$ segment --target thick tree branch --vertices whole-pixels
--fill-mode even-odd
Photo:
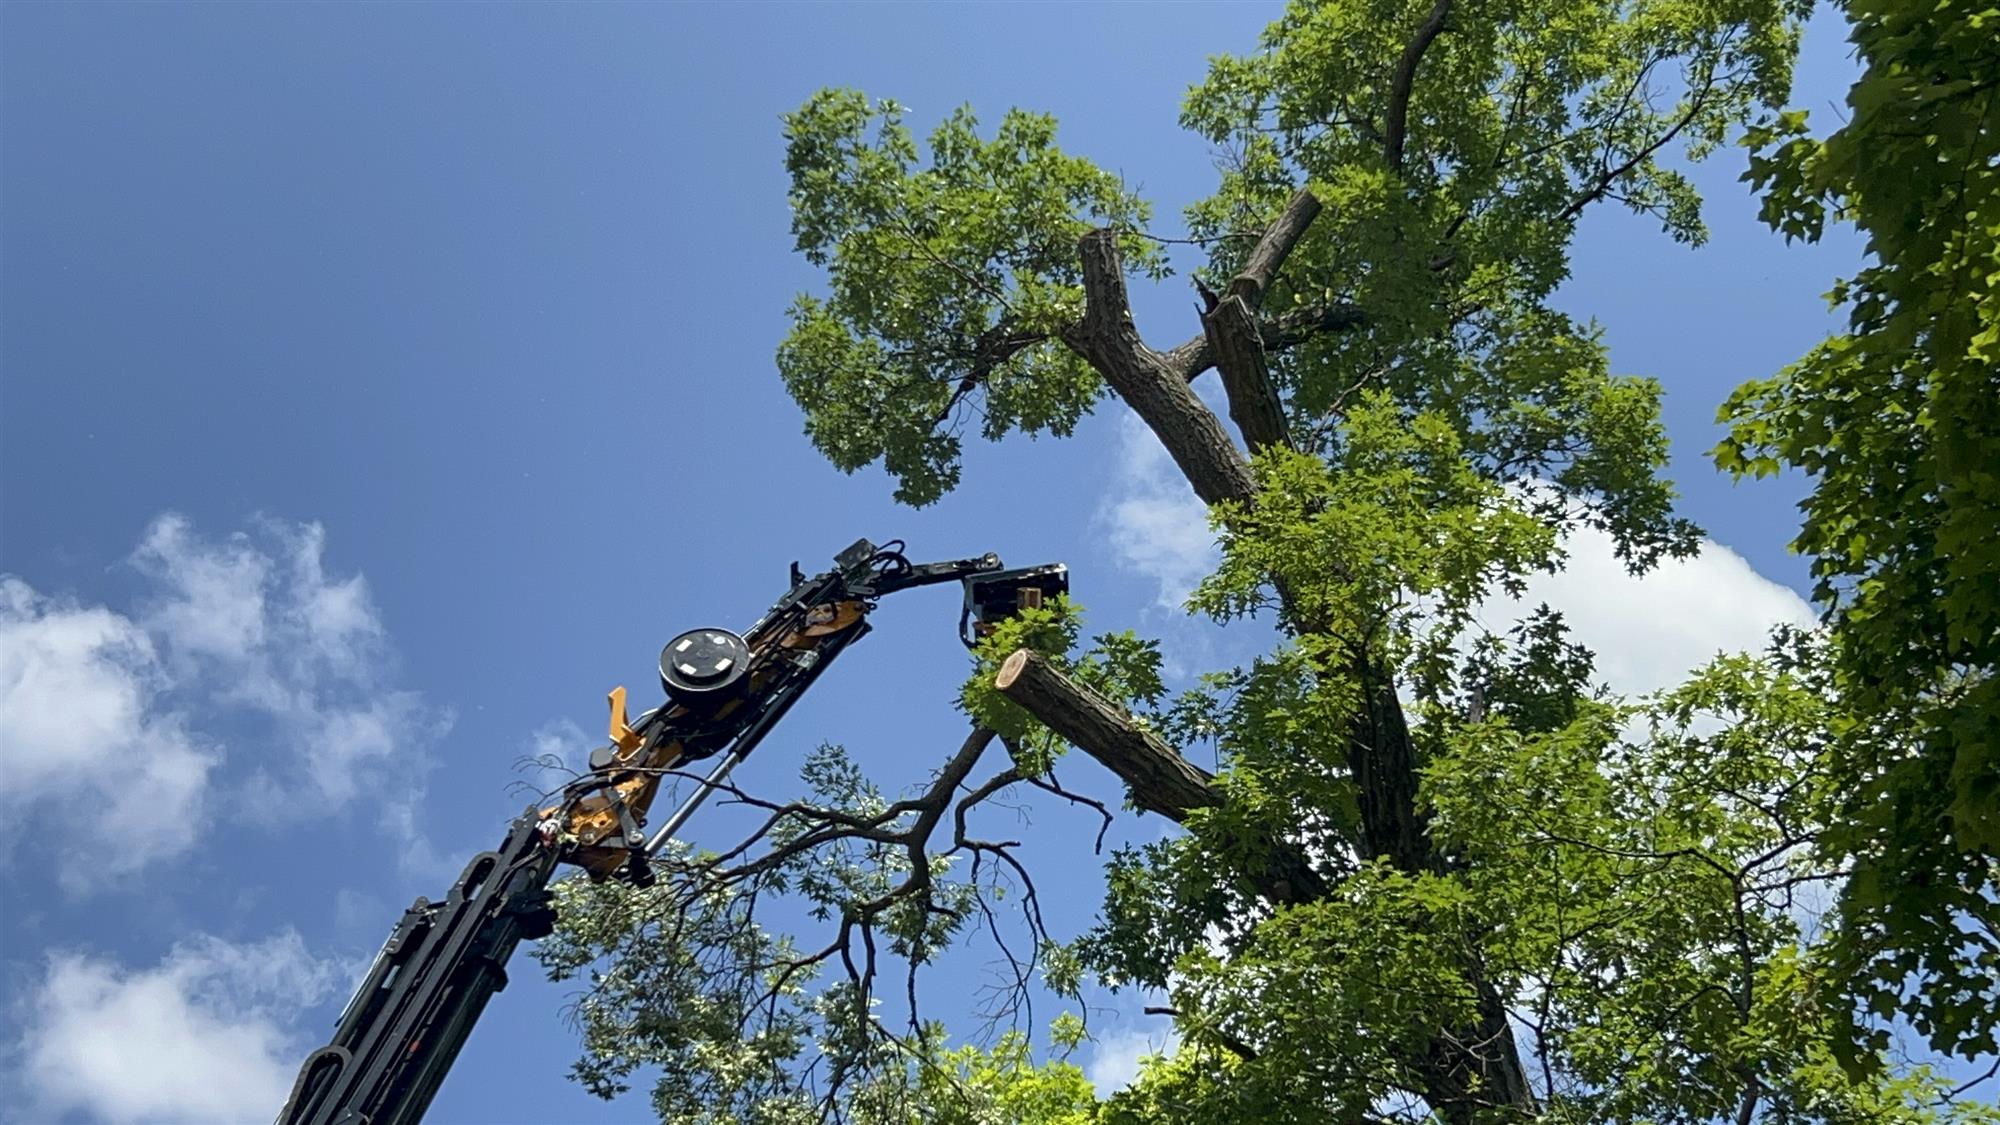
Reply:
[[[1367,318],[1360,306],[1346,302],[1336,302],[1328,305],[1301,306],[1274,317],[1256,317],[1259,338],[1267,354],[1287,350],[1319,335],[1355,329],[1367,323]],[[1215,365],[1214,351],[1205,332],[1163,353],[1162,358],[1186,381],[1193,381]]]
[[[1080,748],[1126,782],[1134,805],[1181,822],[1195,809],[1218,806],[1222,799],[1212,786],[1212,776],[1193,765],[1155,735],[1136,724],[1124,710],[1089,687],[1074,680],[1041,655],[1022,648],[1004,662],[995,680],[995,688],[1017,703],[1066,740]]]
[[[1391,168],[1400,171],[1403,166],[1409,104],[1418,67],[1430,46],[1445,29],[1453,0],[1437,0],[1431,12],[1404,50],[1393,77],[1383,133],[1385,158]]]
[[[1284,350],[1324,333],[1355,329],[1367,324],[1367,316],[1357,304],[1338,302],[1320,306],[1303,306],[1264,320],[1260,324],[1260,335],[1267,351]]]
[[[1259,241],[1223,295],[1202,316],[1204,337],[1222,375],[1231,415],[1252,454],[1269,445],[1290,444],[1283,406],[1269,375],[1262,338],[1255,312],[1274,278],[1321,209],[1320,201],[1308,190],[1301,187]]]
[[[1226,295],[1240,297],[1253,308],[1259,306],[1277,273],[1322,208],[1322,204],[1308,189],[1300,188],[1295,192],[1280,215],[1265,232],[1227,288]]]
[[[1318,320],[1327,320],[1326,328],[1351,326],[1359,321],[1359,311],[1344,305],[1312,310],[1296,310],[1285,327],[1258,319],[1256,312],[1275,277],[1323,206],[1309,189],[1299,188],[1273,223],[1263,234],[1221,296],[1204,290],[1203,335],[1164,354],[1169,365],[1178,371],[1183,381],[1190,381],[1212,365],[1224,364],[1225,385],[1229,389],[1232,417],[1242,426],[1242,413],[1247,410],[1260,416],[1259,430],[1270,444],[1274,431],[1268,423],[1273,416],[1282,422],[1282,411],[1274,392],[1260,396],[1269,401],[1239,404],[1238,393],[1255,394],[1260,381],[1268,389],[1268,375],[1260,380],[1247,370],[1232,378],[1228,363],[1264,368],[1263,351],[1295,344],[1311,334],[1300,329],[1319,329]],[[1213,322],[1220,315],[1224,320],[1219,326]],[[1245,431],[1246,442],[1251,442],[1250,431]],[[1233,297],[1238,307],[1228,308]]]
[[[1212,411],[1189,388],[1184,377],[1160,354],[1143,344],[1132,320],[1115,231],[1102,229],[1085,234],[1080,243],[1087,304],[1082,321],[1064,330],[1063,340],[1094,366],[1112,388],[1154,432],[1201,499],[1209,505],[1226,499],[1249,503],[1256,489],[1249,467]]]
[[[1068,676],[1044,656],[1023,648],[1007,658],[996,676],[995,688],[1124,780],[1136,805],[1180,821],[1195,809],[1219,806],[1223,800],[1210,774],[1192,765],[1114,703]],[[1445,1032],[1434,1041],[1423,1064],[1426,1092],[1454,1123],[1481,1105],[1534,1106],[1499,993],[1473,965],[1466,980],[1477,996],[1480,1015],[1475,1026]],[[1372,743],[1355,747],[1360,769],[1374,776],[1356,776],[1365,806],[1371,786],[1389,790],[1376,799],[1388,798],[1365,829],[1373,849],[1417,870],[1431,861],[1412,794],[1400,792],[1404,783],[1414,784],[1414,764],[1398,760],[1409,743],[1399,706],[1386,715],[1371,707],[1363,728]],[[1324,898],[1329,888],[1297,844],[1265,840],[1261,849],[1270,858],[1265,870],[1245,872],[1250,883],[1272,903],[1297,904]]]
[[[1349,737],[1348,764],[1355,781],[1366,852],[1373,856],[1386,856],[1401,869],[1414,874],[1433,868],[1439,862],[1430,845],[1428,819],[1417,806],[1418,775],[1415,747],[1390,673],[1365,653],[1358,654],[1349,669],[1362,690],[1362,706],[1354,717]]]
[[[1121,707],[1070,677],[1042,655],[1023,648],[1007,658],[995,678],[995,688],[1124,780],[1134,805],[1182,822],[1195,810],[1219,806],[1224,801],[1211,776],[1133,720]],[[1243,873],[1258,893],[1276,904],[1298,904],[1324,897],[1328,888],[1298,844],[1263,838],[1247,841],[1268,858],[1263,869]]]
[[[1265,352],[1254,314],[1244,298],[1232,292],[1202,319],[1205,335],[1220,371],[1231,415],[1251,454],[1273,445],[1291,445],[1282,403],[1270,378]]]

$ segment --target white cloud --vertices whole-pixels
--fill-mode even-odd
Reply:
[[[270,577],[271,559],[252,547],[241,532],[220,544],[206,545],[195,538],[185,518],[169,513],[153,521],[130,560],[140,571],[164,586],[166,594],[146,613],[149,629],[169,639],[176,655],[185,659],[209,658],[232,666],[245,663],[265,645],[268,629],[265,589]]]
[[[236,944],[203,934],[180,943],[153,968],[130,969],[112,960],[75,952],[50,953],[42,976],[18,1008],[23,1034],[12,1054],[30,1113],[53,1117],[75,1113],[109,1123],[269,1121],[283,1103],[307,1046],[293,1031],[295,1014],[325,999],[353,975],[352,967],[310,955],[297,933],[287,929],[261,942]]]
[[[1719,653],[1761,649],[1776,624],[1810,627],[1816,620],[1809,605],[1795,592],[1758,574],[1739,554],[1711,540],[1704,540],[1699,554],[1686,560],[1667,560],[1643,576],[1633,578],[1615,556],[1608,533],[1582,528],[1568,538],[1569,559],[1561,573],[1532,577],[1523,599],[1494,598],[1481,605],[1479,618],[1489,628],[1499,632],[1544,601],[1562,614],[1572,639],[1595,652],[1597,677],[1621,694],[1634,695],[1670,687]]]
[[[341,807],[371,788],[403,789],[421,773],[423,764],[410,750],[442,734],[450,717],[427,714],[419,695],[387,688],[382,671],[393,666],[393,652],[362,575],[330,579],[324,565],[326,534],[321,525],[259,520],[254,529],[217,540],[199,537],[182,517],[170,513],[153,521],[131,561],[160,588],[139,616],[177,674],[221,701],[268,715],[277,741],[291,752],[261,765],[245,791],[258,797],[252,817],[269,821]]]
[[[129,619],[111,611],[43,597],[19,579],[0,577],[0,810],[16,825],[37,814],[89,825],[88,865],[68,850],[58,867],[67,885],[79,889],[86,869],[108,876],[126,875],[152,861],[179,854],[191,846],[207,816],[205,792],[222,755],[190,733],[181,717],[154,707],[165,681],[150,636]]]
[[[1170,1021],[1155,1017],[1146,1017],[1144,1026],[1123,1028],[1095,1041],[1091,1059],[1084,1067],[1085,1073],[1101,1097],[1130,1086],[1138,1077],[1142,1060],[1153,1055],[1171,1055],[1178,1048],[1179,1038]]]
[[[1109,497],[1097,514],[1116,561],[1156,586],[1159,607],[1179,611],[1196,584],[1213,570],[1220,557],[1215,538],[1207,526],[1207,511],[1151,431],[1135,415],[1124,411],[1119,417],[1117,437],[1118,463]]]
[[[1760,649],[1774,624],[1813,625],[1815,618],[1809,605],[1791,589],[1761,576],[1737,553],[1708,539],[1694,558],[1668,561],[1635,579],[1615,556],[1607,533],[1585,528],[1570,534],[1568,563],[1561,573],[1532,577],[1524,599],[1494,598],[1482,605],[1479,617],[1488,628],[1501,632],[1543,601],[1562,612],[1574,640],[1596,652],[1598,676],[1622,694],[1636,694],[1668,687],[1719,652]],[[1097,514],[1115,558],[1126,569],[1156,586],[1158,606],[1176,610],[1220,558],[1204,509],[1151,431],[1127,411],[1117,423],[1118,468],[1107,501]]]
[[[567,718],[558,718],[542,725],[529,736],[526,752],[527,765],[532,769],[541,771],[543,783],[558,785],[565,783],[573,776],[588,772],[588,754],[605,739],[592,740],[574,721]]]
[[[382,680],[394,656],[363,577],[329,578],[324,567],[325,533],[319,525],[259,521],[252,533],[207,540],[171,512],[154,520],[129,561],[154,587],[131,614],[42,595],[18,578],[0,577],[0,807],[9,823],[77,816],[77,802],[90,802],[93,847],[66,850],[56,864],[66,886],[78,890],[95,877],[124,875],[186,850],[212,819],[228,740],[256,750],[233,756],[231,815],[264,824],[330,813],[372,791],[417,792],[429,759],[417,750],[443,733],[451,717],[428,710],[418,694],[390,689]],[[256,736],[226,740],[214,732],[224,726],[242,736],[248,721]],[[414,829],[406,820],[384,825],[403,836]]]

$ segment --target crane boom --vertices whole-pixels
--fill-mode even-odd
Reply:
[[[565,786],[555,804],[524,809],[496,849],[476,855],[440,902],[419,897],[400,919],[338,1021],[332,1040],[306,1058],[276,1125],[413,1125],[420,1120],[489,999],[507,985],[506,963],[520,943],[552,933],[556,917],[548,884],[563,863],[579,867],[592,879],[621,878],[643,887],[654,882],[649,860],[847,646],[870,631],[867,618],[879,597],[897,590],[957,580],[965,586],[960,632],[966,643],[1018,608],[1067,591],[1067,570],[1060,564],[1004,571],[997,555],[912,565],[896,542],[881,548],[863,538],[835,557],[833,569],[808,577],[793,564],[791,589],[741,636],[721,628],[693,629],[670,640],[662,650],[660,677],[667,700],[635,721],[627,719],[625,688],[612,691],[609,743],[591,754],[589,772]],[[651,838],[645,832],[647,813],[664,780],[691,762],[720,754],[721,760]]]

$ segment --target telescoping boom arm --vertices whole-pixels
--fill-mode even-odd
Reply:
[[[837,555],[831,570],[807,577],[793,564],[791,589],[742,635],[720,628],[695,629],[672,638],[662,650],[659,675],[667,700],[633,721],[627,716],[625,688],[611,691],[610,742],[590,755],[590,771],[564,787],[554,804],[526,808],[497,848],[475,856],[441,902],[419,897],[397,924],[339,1020],[332,1041],[306,1058],[276,1125],[411,1125],[420,1120],[491,995],[507,985],[506,963],[520,942],[549,935],[556,919],[548,884],[560,864],[576,865],[592,879],[621,878],[643,887],[653,883],[650,859],[845,648],[869,631],[868,616],[881,596],[906,588],[957,580],[965,586],[959,633],[967,643],[1019,608],[1067,591],[1067,571],[1061,564],[1004,571],[996,554],[939,563],[911,564],[896,541],[879,548],[864,538]],[[647,814],[665,778],[690,762],[720,756],[676,812],[648,836]]]

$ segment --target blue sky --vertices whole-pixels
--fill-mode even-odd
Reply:
[[[585,750],[603,730],[602,693],[621,682],[649,700],[660,642],[692,625],[746,626],[781,590],[793,558],[812,569],[857,536],[906,538],[919,558],[999,552],[1014,565],[1064,559],[1095,625],[1167,634],[1181,669],[1244,649],[1243,638],[1192,628],[1165,609],[1207,556],[1198,518],[1147,436],[1108,410],[1069,440],[972,448],[960,492],[931,511],[896,508],[879,472],[841,476],[810,451],[771,363],[790,297],[817,281],[790,249],[779,116],[830,83],[902,100],[921,128],[966,101],[992,120],[1012,104],[1056,113],[1063,144],[1140,184],[1173,234],[1177,209],[1213,186],[1207,148],[1174,125],[1179,97],[1212,52],[1249,50],[1277,5],[208,6],[0,5],[0,625],[8,706],[0,812],[0,1084],[9,1121],[267,1120],[299,1057],[323,1038],[355,974],[410,897],[433,893],[521,807],[515,759],[539,747]],[[1585,224],[1565,302],[1603,323],[1618,369],[1662,378],[1685,506],[1720,546],[1639,585],[1579,544],[1575,568],[1536,592],[1570,610],[1620,687],[1652,688],[1717,647],[1750,644],[1768,622],[1802,617],[1803,564],[1786,553],[1799,481],[1735,487],[1707,467],[1715,406],[1731,386],[1792,360],[1833,325],[1819,294],[1856,260],[1852,239],[1790,250],[1761,228],[1731,149],[1699,173],[1714,241],[1699,251],[1669,244],[1648,221],[1601,211]],[[918,782],[960,739],[955,591],[904,594],[738,776],[768,794],[792,793],[798,759],[819,740],[846,742],[888,788]],[[563,1078],[576,1043],[559,1016],[564,995],[522,958],[433,1107],[432,1122],[644,1120],[644,1098],[600,1104]],[[1031,841],[1071,930],[1088,924],[1098,894],[1084,820],[1040,808]],[[1127,998],[1105,998],[1084,1062],[1111,1083],[1155,1031]],[[1851,73],[1836,24],[1809,37],[1797,101],[1825,115]],[[1194,332],[1191,296],[1178,281],[1136,295],[1142,330],[1171,341]],[[978,956],[948,965],[933,994],[964,993],[980,979]],[[722,841],[727,809],[695,821],[694,838]],[[1079,763],[1072,783],[1112,794]]]

